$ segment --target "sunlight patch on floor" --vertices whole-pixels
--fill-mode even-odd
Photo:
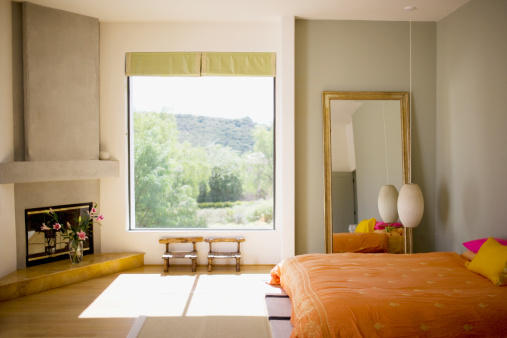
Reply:
[[[184,275],[138,274],[122,274],[81,314],[79,318],[111,318],[149,316],[266,316],[264,299],[265,293],[279,293],[280,289],[271,286],[266,283],[270,278],[269,274],[198,274],[194,276]]]
[[[163,276],[155,274],[121,274],[80,316],[80,318],[102,318],[137,317],[141,315],[152,316],[181,316],[184,312],[196,276]]]

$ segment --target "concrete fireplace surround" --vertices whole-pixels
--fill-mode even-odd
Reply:
[[[26,247],[24,209],[92,201],[100,204],[100,178],[119,177],[119,164],[117,160],[100,161],[99,116],[99,24],[98,19],[44,7],[25,2],[21,3],[12,2],[13,42],[14,162],[0,163],[0,183],[14,183],[16,228],[17,260],[18,270],[26,267]],[[100,228],[94,230],[95,252],[100,254]]]

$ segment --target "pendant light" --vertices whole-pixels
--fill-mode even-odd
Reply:
[[[400,221],[405,226],[405,253],[413,253],[413,246],[412,229],[418,226],[422,218],[424,210],[424,200],[421,190],[418,185],[409,181],[408,183],[403,185],[400,191],[397,204]],[[410,74],[410,93],[409,91],[410,99],[410,128],[412,128],[412,117],[411,119],[412,111],[412,11],[416,9],[416,7],[405,7],[405,10],[410,12]],[[412,132],[410,132],[410,145],[412,148]]]

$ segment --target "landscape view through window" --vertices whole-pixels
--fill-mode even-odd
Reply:
[[[268,77],[139,77],[129,77],[129,117],[130,189],[131,229],[154,228],[273,229],[274,222],[274,78]]]

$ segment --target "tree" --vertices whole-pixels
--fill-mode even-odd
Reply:
[[[181,157],[179,144],[177,140],[177,130],[174,116],[166,113],[146,113],[134,112],[134,179],[136,227],[195,227],[203,223],[196,218],[197,205],[191,184],[185,184],[187,180],[184,174],[184,166],[173,159]],[[198,186],[195,183],[196,191]]]
[[[273,133],[272,129],[262,125],[256,125],[251,133],[255,141],[253,149],[253,152],[244,155],[244,171],[246,176],[247,190],[255,199],[272,197],[273,187],[273,176],[274,172],[273,159],[273,152],[274,148],[273,139]]]
[[[241,182],[239,178],[236,174],[221,167],[213,167],[211,175],[208,181],[209,187],[209,192],[207,195],[208,202],[220,202],[237,201],[241,199],[242,195],[242,186]]]

